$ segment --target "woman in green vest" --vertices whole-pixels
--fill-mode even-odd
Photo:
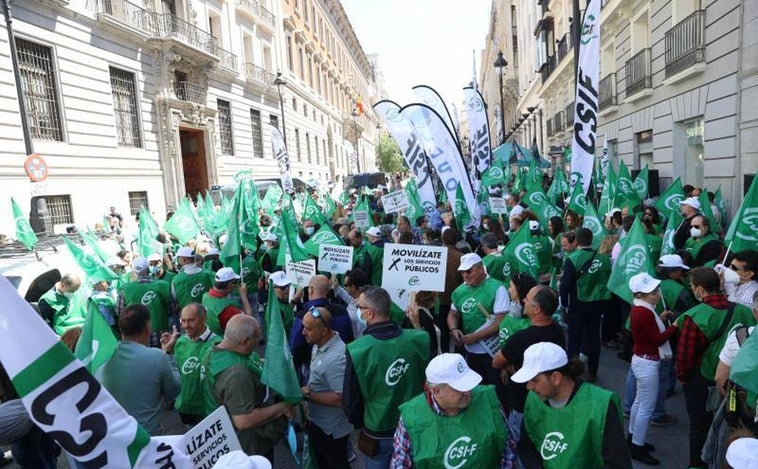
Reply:
[[[558,345],[548,342],[540,342],[525,349],[523,367],[510,378],[515,382],[525,383],[530,391],[526,402],[524,414],[524,425],[526,432],[522,439],[528,438],[533,444],[535,454],[520,454],[522,459],[536,458],[547,469],[615,467],[613,468],[632,468],[631,460],[625,441],[620,404],[617,394],[592,384],[579,381],[578,377],[584,372],[584,365],[577,357],[569,361],[565,351]]]
[[[511,300],[509,312],[500,323],[499,327],[500,349],[512,335],[520,330],[526,329],[530,324],[530,320],[523,315],[524,302],[528,293],[537,283],[533,277],[526,273],[518,273],[510,279],[508,291]]]

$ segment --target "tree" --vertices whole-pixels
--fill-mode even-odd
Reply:
[[[379,143],[376,149],[376,160],[378,169],[386,173],[400,173],[405,171],[404,159],[396,142],[391,136],[383,132],[380,137]]]

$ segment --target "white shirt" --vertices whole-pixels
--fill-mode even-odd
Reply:
[[[758,282],[752,280],[743,284],[737,285],[735,289],[731,292],[728,284],[724,284],[728,294],[728,300],[732,302],[742,304],[751,309],[753,305],[753,297],[756,291],[758,291]]]
[[[740,350],[740,346],[737,340],[736,333],[737,326],[729,333],[723,348],[719,355],[719,360],[730,368],[734,359]],[[754,326],[748,328],[748,335],[753,333]]]

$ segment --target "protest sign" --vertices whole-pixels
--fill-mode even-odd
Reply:
[[[369,216],[368,211],[364,210],[355,210],[353,213],[355,227],[361,229],[368,228],[370,225],[369,220]]]
[[[319,255],[318,270],[324,272],[329,272],[335,274],[343,274],[352,268],[353,246],[338,246],[322,244],[319,247]]]
[[[286,273],[291,282],[295,285],[299,286],[303,286],[307,285],[309,281],[316,273],[315,260],[311,259],[299,262],[292,262],[288,257],[286,265]]]
[[[221,456],[230,452],[242,449],[240,445],[230,418],[224,406],[219,407],[184,435],[183,442],[187,455],[191,457],[194,468],[211,468]]]
[[[507,214],[508,211],[504,197],[489,197],[489,204],[491,213],[496,214]]]
[[[405,289],[416,291],[444,291],[445,278],[447,263],[447,247],[395,244],[388,244],[384,247],[382,287],[386,289],[392,288]]]
[[[392,213],[400,211],[408,207],[409,203],[407,195],[404,190],[399,190],[386,194],[381,197],[382,202],[385,213]]]

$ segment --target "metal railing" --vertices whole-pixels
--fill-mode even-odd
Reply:
[[[559,111],[553,116],[554,128],[555,132],[559,132],[564,128],[563,123],[563,111]]]
[[[565,130],[569,130],[573,128],[574,118],[575,106],[575,102],[572,102],[566,106],[565,111]]]
[[[652,86],[650,51],[649,47],[641,50],[630,59],[626,61],[625,68],[626,85],[625,90],[627,96],[632,95]]]
[[[237,72],[238,68],[238,61],[236,55],[218,46],[217,51],[217,55],[219,58],[221,66],[229,70]]]
[[[617,105],[616,78],[616,73],[610,73],[600,80],[599,85],[599,107],[601,110],[613,105]]]
[[[557,48],[557,62],[560,63],[562,59],[568,55],[568,51],[570,50],[569,33],[567,33],[558,41]]]
[[[275,75],[271,72],[252,63],[245,63],[245,73],[248,80],[254,80],[263,84],[268,85],[272,85],[275,79]]]
[[[264,7],[259,4],[255,12],[259,19],[265,23],[269,26],[273,28],[275,25],[275,18],[274,14]]]
[[[175,84],[175,93],[178,100],[190,102],[204,105],[207,104],[207,88],[206,88],[194,83],[186,81],[180,81]]]
[[[697,63],[705,61],[705,10],[698,10],[693,13],[668,30],[665,34],[665,73],[666,77],[672,76],[688,68]]]
[[[180,18],[175,15],[170,14],[155,14],[154,31],[152,33],[161,38],[171,38],[179,40],[189,45],[212,55],[216,55],[218,51],[217,39],[209,33]]]
[[[99,13],[105,14],[117,21],[131,27],[148,33],[150,29],[149,13],[144,9],[137,5],[125,0],[103,0],[101,4]]]
[[[541,68],[540,72],[543,84],[548,80],[550,76],[556,68],[556,59],[555,55],[550,55],[547,59]]]

